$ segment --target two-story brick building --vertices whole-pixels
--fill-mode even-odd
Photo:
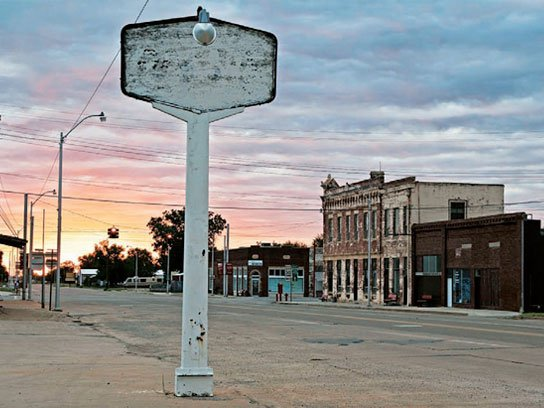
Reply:
[[[542,310],[544,306],[544,237],[542,236],[540,220],[532,220],[524,213],[512,213],[467,219],[417,224],[412,226],[412,254],[414,267],[412,271],[412,304],[431,305],[464,308],[479,308],[518,311]]]
[[[389,294],[395,293],[403,304],[411,304],[411,224],[465,218],[504,213],[504,186],[495,184],[448,183],[442,182],[421,182],[412,177],[386,182],[384,171],[372,171],[369,179],[341,186],[330,175],[321,185],[323,190],[322,201],[324,244],[324,296],[342,301],[368,301],[368,281],[370,280],[371,302],[382,303]]]

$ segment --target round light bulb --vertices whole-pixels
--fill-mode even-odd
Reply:
[[[193,36],[196,41],[200,44],[206,46],[211,44],[215,41],[216,37],[216,30],[210,22],[209,17],[209,13],[205,9],[201,9],[198,15],[199,21],[193,28]]]

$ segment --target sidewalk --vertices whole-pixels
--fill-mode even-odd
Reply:
[[[397,306],[375,305],[368,306],[365,304],[349,302],[323,302],[315,298],[296,298],[292,301],[282,301],[276,303],[286,305],[300,305],[320,307],[345,308],[352,308],[366,310],[372,310],[394,312],[406,312],[430,314],[443,314],[463,316],[487,317],[494,318],[512,318],[521,316],[519,312],[497,310],[477,309],[452,308],[444,307],[427,307],[405,306]]]
[[[232,389],[220,385],[215,387],[215,396],[210,398],[178,398],[173,395],[173,370],[171,362],[130,354],[119,341],[97,331],[66,313],[50,312],[33,301],[11,300],[3,294],[4,301],[0,301],[0,359],[2,366],[0,373],[0,406],[14,408],[62,408],[67,407],[89,408],[128,407],[132,408],[167,407],[254,407],[249,400]]]

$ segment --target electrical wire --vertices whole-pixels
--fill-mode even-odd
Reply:
[[[65,196],[63,199],[78,201],[106,203],[117,204],[153,206],[159,206],[177,208],[185,207],[183,204],[175,203],[148,202],[144,201],[124,200],[108,199],[102,198]],[[210,209],[221,210],[263,211],[292,211],[297,212],[301,211],[308,212],[322,212],[323,208],[311,207],[304,208],[290,207],[258,207],[236,206],[210,206]],[[495,203],[475,205],[470,205],[471,208],[478,208],[523,205],[532,204],[544,204],[544,198],[534,200],[500,203]],[[449,206],[423,206],[418,208],[422,210],[426,210],[449,209]],[[10,194],[24,195],[24,192],[9,190],[0,190],[3,192]],[[342,211],[351,209],[351,207],[336,207],[332,210]],[[30,195],[37,195],[39,194],[27,193]]]
[[[120,47],[97,85],[81,111],[79,115],[73,123],[72,125],[72,129],[74,128],[81,118],[89,105],[94,98],[104,81],[106,77],[110,71],[120,52]],[[53,162],[47,177],[42,187],[42,191],[40,193],[44,190],[45,186],[47,183],[51,174],[53,168],[58,160],[60,152],[59,154],[58,152]],[[142,14],[150,0],[146,0],[137,17],[134,23],[136,23]]]
[[[210,156],[210,168],[232,171],[236,168],[243,168],[244,172],[259,173],[264,174],[258,169],[274,169],[283,171],[284,173],[277,173],[263,172],[268,175],[277,175],[292,174],[293,172],[312,173],[311,175],[293,174],[302,177],[311,177],[325,173],[339,173],[345,175],[359,175],[370,170],[351,167],[319,165],[294,165],[288,162],[281,162],[259,161],[221,156]],[[143,149],[118,148],[88,144],[84,142],[67,145],[66,150],[124,159],[182,166],[185,155],[181,154],[169,153],[169,156],[164,157],[159,154],[151,154]],[[524,168],[522,172],[515,169],[489,170],[480,173],[473,171],[448,171],[416,170],[420,174],[435,178],[441,176],[454,177],[465,176],[485,178],[515,179],[522,177],[527,180],[532,179],[541,180],[544,175],[544,170],[528,170]],[[17,142],[32,144],[36,141],[50,141],[44,138],[19,136],[0,132],[0,138],[3,136],[15,138]],[[387,172],[392,175],[407,175],[415,171],[408,169],[394,169]]]
[[[433,139],[429,141],[436,142],[440,142],[444,137],[451,136],[485,136],[487,139],[490,135],[497,136],[505,136],[518,137],[522,134],[526,137],[540,137],[544,134],[544,130],[536,129],[494,130],[495,129],[483,130],[478,130],[458,128],[453,128],[458,134],[446,133],[449,129],[434,129],[430,130],[422,129],[405,129],[394,131],[377,129],[371,130],[351,130],[329,129],[304,129],[257,127],[211,124],[210,129],[224,129],[247,130],[256,131],[262,133],[269,133],[273,132],[305,134],[309,135],[316,134],[326,134],[326,139],[330,139],[330,134],[347,135],[357,135],[367,137],[363,140],[371,140],[374,142],[382,140],[385,142],[398,141],[398,139],[383,139],[383,136],[394,136],[405,137],[412,134],[433,136],[440,135],[440,140]],[[130,129],[151,130],[157,131],[178,132],[176,125],[171,121],[165,121],[142,119],[143,118],[111,116],[113,118],[129,121],[132,123],[151,123],[163,126],[167,125],[173,128],[167,129],[154,127],[126,126],[110,124],[107,126]],[[19,114],[13,116],[26,117],[57,122],[68,123],[68,120],[53,119],[49,117],[32,115]],[[251,135],[235,133],[223,133],[222,136],[229,135],[233,137],[251,137]],[[463,142],[471,142],[475,139],[461,138],[463,139],[446,139],[446,141]],[[48,111],[53,111],[57,113],[72,114],[72,112],[62,111],[44,108],[39,108]],[[5,106],[14,107],[22,110],[28,108],[23,106],[0,104],[0,106]],[[426,139],[412,139],[412,141],[417,143],[424,142]],[[360,138],[353,138],[351,139],[341,139],[354,141],[361,140]],[[380,140],[368,139],[368,136],[372,136]],[[296,136],[290,135],[284,137],[291,139]],[[314,139],[315,135],[306,137]]]
[[[0,210],[3,215],[2,218],[4,222],[8,228],[12,233],[13,234],[15,234],[15,228],[13,227],[13,223],[11,222],[13,219],[13,222],[17,223],[14,216],[10,206],[6,195],[4,192],[4,199],[5,199],[8,210],[11,217],[11,220],[9,219],[8,214],[4,211],[2,207],[0,205]],[[1,175],[0,177],[0,187],[4,190],[4,186],[3,181]]]

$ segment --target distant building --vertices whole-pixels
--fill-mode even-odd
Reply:
[[[323,294],[323,269],[323,247],[317,246],[313,246],[309,248],[309,273],[310,277],[309,284],[309,292],[310,296],[315,297],[321,297]]]
[[[495,215],[470,219],[418,224],[412,226],[412,234],[413,240],[412,253],[414,267],[412,273],[412,303],[465,308],[475,308],[519,311],[542,310],[544,306],[544,238],[541,233],[540,221],[529,219],[525,213]]]
[[[78,275],[78,282],[79,286],[83,286],[84,280],[88,278],[89,279],[96,277],[98,273],[98,269],[80,269]]]
[[[267,296],[278,291],[278,285],[281,285],[284,293],[290,293],[292,284],[292,293],[298,295],[309,296],[309,249],[300,247],[266,244],[255,245],[255,246],[237,248],[229,250],[229,267],[227,271],[228,295],[247,294],[254,296]],[[223,294],[224,283],[223,278],[223,251],[217,251],[214,257],[215,263],[213,285],[213,292]],[[289,277],[293,274],[297,274],[295,280]]]
[[[433,182],[421,182],[412,177],[386,182],[384,171],[372,171],[369,179],[341,186],[330,175],[321,185],[323,190],[322,201],[324,244],[324,296],[338,301],[367,301],[369,258],[370,262],[370,286],[372,303],[382,303],[392,292],[398,296],[402,304],[411,304],[412,299],[411,246],[411,225],[415,223],[460,219],[504,213],[504,185]],[[369,236],[371,245],[370,256],[368,248]]]

